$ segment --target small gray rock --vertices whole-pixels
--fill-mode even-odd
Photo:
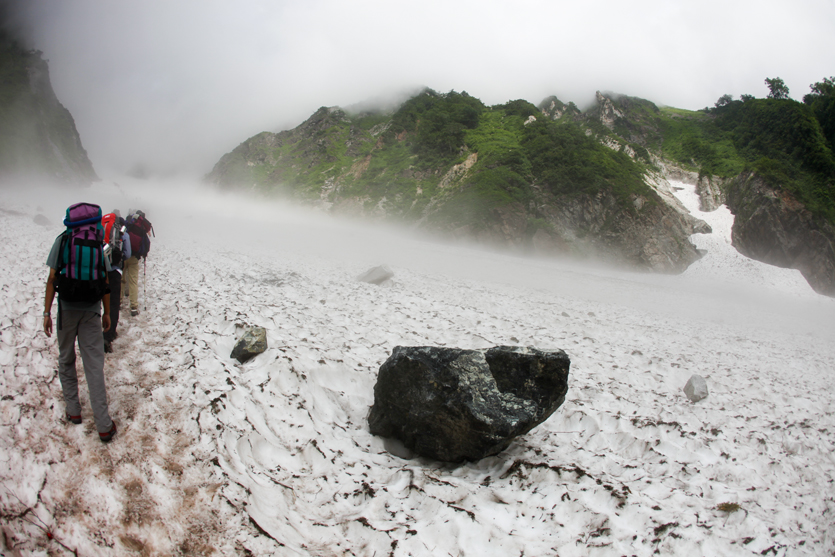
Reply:
[[[240,363],[244,363],[250,359],[265,351],[267,347],[266,330],[261,327],[252,327],[246,331],[236,344],[231,353],[230,357],[237,359]]]
[[[694,374],[690,378],[684,388],[684,391],[687,397],[693,402],[697,402],[707,397],[708,395],[708,388],[705,379],[699,375]]]
[[[382,265],[370,269],[361,275],[357,277],[357,281],[378,285],[384,284],[391,279],[394,275],[393,271],[386,266]]]
[[[33,218],[34,223],[43,226],[50,226],[50,221],[45,215],[38,213],[40,214],[36,214]]]

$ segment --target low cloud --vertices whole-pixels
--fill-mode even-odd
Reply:
[[[298,3],[255,0],[244,3],[188,0],[179,2],[103,3],[93,0],[66,2],[31,0],[18,18],[19,25],[49,60],[54,88],[74,117],[84,143],[99,173],[121,173],[141,164],[155,172],[207,173],[221,155],[256,133],[295,127],[321,106],[345,106],[398,95],[425,85],[439,91],[464,90],[490,105],[521,97],[535,103],[552,94],[582,106],[592,99],[596,90],[615,91],[690,110],[712,105],[722,94],[766,96],[764,77],[782,77],[799,100],[810,84],[832,74],[831,52],[835,51],[835,4],[826,0],[811,0],[802,4],[745,1],[729,4],[712,0],[695,5],[654,0],[566,4],[532,0],[515,3],[466,1],[452,4],[433,0],[414,5],[373,0],[348,3],[331,0]]]

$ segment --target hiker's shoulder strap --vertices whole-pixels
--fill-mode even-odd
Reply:
[[[65,264],[64,257],[65,246],[68,240],[69,234],[66,230],[58,235],[53,243],[53,249],[55,248],[55,244],[59,242],[56,260],[56,266],[55,268],[57,272],[61,271]]]

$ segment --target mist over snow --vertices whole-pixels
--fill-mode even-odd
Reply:
[[[827,555],[835,551],[835,418],[833,412],[835,300],[814,294],[799,274],[737,257],[728,242],[728,212],[698,213],[715,231],[692,239],[709,253],[681,276],[639,274],[554,260],[528,259],[429,241],[398,230],[361,226],[259,199],[224,196],[182,182],[139,188],[127,178],[81,190],[32,188],[26,194],[0,190],[0,528],[3,554],[156,555],[184,554],[323,555]],[[480,348],[503,344],[565,349],[571,359],[568,396],[553,416],[496,456],[456,466],[419,458],[399,458],[397,444],[369,435],[366,421],[378,368],[397,344]],[[111,413],[120,431],[108,446],[98,441],[81,374],[82,425],[67,424],[56,368],[57,346],[40,331],[46,255],[68,204],[82,200],[98,202],[105,210],[143,208],[157,231],[141,282],[139,317],[122,314],[118,337],[105,365]],[[242,366],[228,357],[244,326],[266,327],[269,350]],[[359,273],[383,263],[395,272],[394,282],[384,288],[355,281]],[[691,404],[681,390],[692,374],[705,376],[710,396]],[[676,184],[680,200],[694,212],[692,186]]]
[[[157,174],[184,172],[205,175],[223,154],[258,132],[294,128],[322,106],[347,106],[377,98],[386,101],[427,85],[440,92],[466,91],[490,105],[522,98],[537,103],[552,94],[583,107],[592,102],[597,89],[641,97],[659,104],[694,110],[713,105],[723,94],[766,96],[765,77],[781,77],[797,100],[809,91],[809,85],[833,74],[831,53],[835,51],[835,5],[831,0],[704,2],[688,3],[657,0],[584,2],[555,2],[542,0],[394,3],[381,0],[299,2],[263,0],[232,2],[198,0],[127,2],[29,0],[5,3],[13,9],[10,24],[29,44],[45,52],[57,96],[71,112],[98,175],[108,177],[136,169]]]

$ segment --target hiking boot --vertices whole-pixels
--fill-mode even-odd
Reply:
[[[99,433],[100,438],[103,443],[107,443],[110,442],[117,432],[117,428],[115,422],[112,422],[112,426],[110,431],[104,433],[100,432]]]
[[[68,421],[74,424],[80,424],[82,423],[82,419],[81,415],[73,416],[67,413],[66,416],[67,421]]]
[[[105,339],[104,344],[104,352],[107,353],[111,353],[113,352],[112,345],[111,341],[106,341]]]
[[[137,308],[131,308],[130,313],[131,316],[137,316],[139,313],[139,309]]]

